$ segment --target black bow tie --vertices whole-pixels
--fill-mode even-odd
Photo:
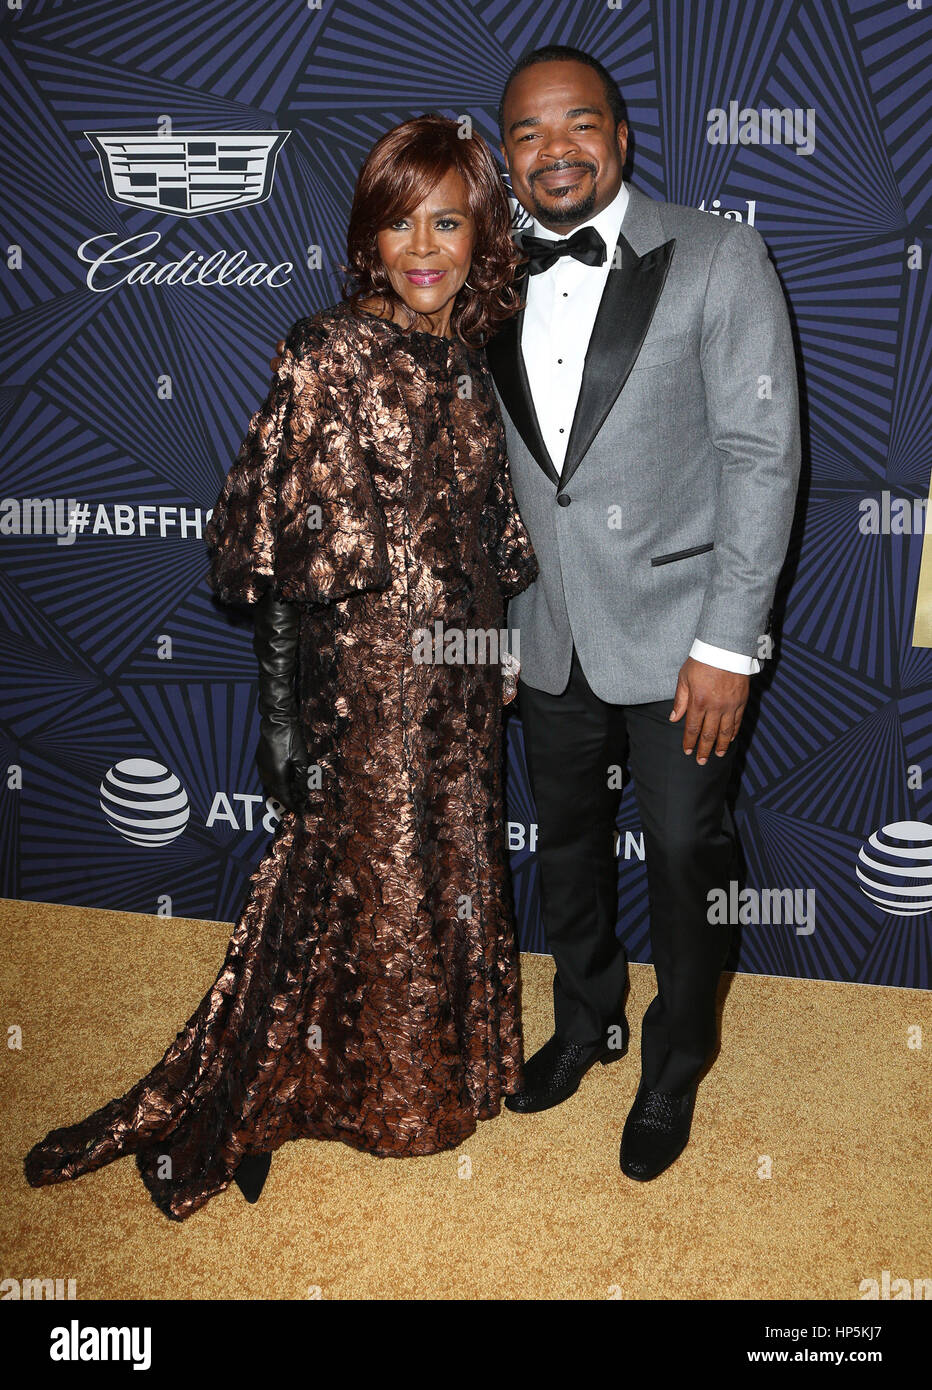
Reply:
[[[553,266],[561,256],[568,255],[587,265],[594,266],[602,265],[606,259],[606,248],[604,240],[593,226],[577,229],[568,239],[552,240],[526,235],[522,239],[522,248],[529,256],[528,268],[529,274],[537,274]]]

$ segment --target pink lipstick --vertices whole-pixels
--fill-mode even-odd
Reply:
[[[405,276],[412,284],[424,287],[436,285],[442,279],[446,272],[442,271],[412,270],[404,272]]]

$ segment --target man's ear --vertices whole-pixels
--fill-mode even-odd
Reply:
[[[500,142],[500,151],[505,164],[506,170],[510,172],[510,167],[508,162],[508,158],[505,146],[503,142]]]

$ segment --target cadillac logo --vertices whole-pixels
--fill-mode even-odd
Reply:
[[[176,131],[169,135],[137,131],[84,131],[98,153],[108,196],[117,202],[183,217],[196,217],[262,202],[270,196],[278,153],[291,131]]]

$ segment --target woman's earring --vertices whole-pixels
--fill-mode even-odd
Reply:
[[[474,290],[474,287],[470,285],[469,284],[468,280],[464,280],[463,285],[464,283],[464,287]]]

